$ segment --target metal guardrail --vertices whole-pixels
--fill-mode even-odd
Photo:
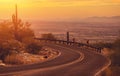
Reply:
[[[61,44],[74,45],[80,47],[85,47],[83,46],[94,49],[96,52],[101,53],[102,48],[98,47],[95,47],[89,44],[87,44],[76,42],[68,41],[62,40],[58,40],[48,39],[38,38],[34,38],[41,41],[50,42],[52,42]]]

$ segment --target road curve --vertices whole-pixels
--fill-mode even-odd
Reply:
[[[109,60],[105,57],[101,55],[86,49],[77,47],[69,46],[51,45],[47,45],[55,49],[58,49],[61,53],[62,54],[58,57],[54,59],[43,63],[39,63],[27,65],[16,66],[10,67],[0,67],[0,76],[14,76],[12,75],[19,76],[93,76],[108,63],[109,63]],[[82,58],[81,56],[82,54]]]

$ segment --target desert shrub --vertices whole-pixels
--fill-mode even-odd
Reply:
[[[116,53],[120,54],[120,39],[119,39],[115,40],[115,42],[113,44],[113,49],[116,50]]]
[[[13,21],[13,26],[12,27],[13,31],[12,31],[14,35],[15,39],[22,42],[23,39],[25,38],[34,37],[34,31],[30,28],[30,24],[28,22],[24,23],[20,20],[19,19],[17,26],[16,23],[15,25]]]
[[[27,43],[26,46],[27,52],[34,54],[37,54],[41,51],[42,47],[42,46],[37,40],[33,40],[33,41]]]
[[[120,57],[120,39],[116,39],[115,42],[112,43],[112,48],[111,49],[115,52],[111,54],[110,57],[112,63],[111,64],[110,69],[111,67],[111,73],[112,71],[111,75],[105,75],[108,76],[119,76],[120,70],[120,59],[119,61]]]
[[[116,67],[116,65],[119,66],[120,66],[120,60],[119,62],[120,54],[120,39],[117,39],[113,44],[112,50],[113,48],[114,52],[111,56],[112,63],[113,67],[115,65]]]
[[[26,37],[22,39],[22,43],[26,45],[31,44],[33,42],[37,42],[34,38],[28,37]]]
[[[103,43],[102,42],[98,43],[92,44],[93,46],[103,48],[112,48],[113,44],[111,43]]]
[[[14,37],[11,27],[11,23],[9,22],[4,22],[0,23],[0,42],[5,41],[10,39],[14,39]]]
[[[4,62],[10,64],[23,64],[22,60],[21,59],[18,55],[19,54],[12,54],[7,56],[6,55]]]
[[[22,41],[25,39],[34,38],[35,36],[34,37],[34,32],[29,28],[24,28],[20,30],[19,31],[18,33],[19,41],[23,42]]]
[[[24,45],[20,42],[16,40],[8,40],[2,43],[0,43],[0,57],[3,61],[4,59],[7,55],[9,55],[14,53],[18,53],[24,50]]]
[[[56,40],[55,36],[51,33],[47,33],[49,34],[43,34],[42,33],[41,38],[47,39]]]

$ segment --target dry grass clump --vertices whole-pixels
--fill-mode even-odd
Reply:
[[[105,56],[109,57],[115,52],[111,49],[107,48],[103,48],[102,50],[102,54]]]
[[[4,61],[5,63],[10,64],[18,64],[16,65],[23,64],[27,64],[37,62],[42,60],[42,57],[38,55],[32,55],[28,53],[24,53],[22,54],[13,54],[6,56],[5,60]]]
[[[18,56],[18,54],[13,54],[6,56],[6,57],[4,61],[5,63],[12,64],[23,64],[21,57]]]

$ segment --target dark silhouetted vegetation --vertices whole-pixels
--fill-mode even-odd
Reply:
[[[115,51],[114,52],[110,57],[112,64],[111,65],[112,75],[110,76],[119,76],[120,74],[120,39],[117,39],[113,44],[113,48],[111,48]]]
[[[24,51],[24,45],[20,42],[16,40],[7,40],[1,43],[0,44],[0,59],[4,60],[5,57],[11,54],[16,53],[20,53],[18,52]]]
[[[113,53],[112,54],[111,53],[109,57],[110,57],[111,60],[111,64],[109,68],[110,70],[107,69],[105,72],[103,72],[102,76],[119,76],[120,75],[120,38],[116,39],[113,43],[97,43],[97,44],[94,44],[94,46],[96,46],[96,47],[101,47],[101,48],[109,48],[110,50],[109,51],[113,51]],[[110,71],[111,70],[111,71]]]
[[[105,43],[99,42],[101,43],[92,44],[93,46],[103,48],[113,48],[113,43]]]
[[[28,52],[34,54],[39,54],[40,50],[41,52],[42,46],[38,41],[34,40],[26,44],[27,53]]]
[[[41,37],[45,39],[47,39],[56,40],[55,36],[51,33],[47,33],[49,34],[42,34],[42,36]]]
[[[116,39],[113,43],[101,43],[93,44],[94,46],[104,48],[108,48],[114,51],[114,52],[110,57],[112,61],[112,65],[116,65],[114,66],[119,65],[120,67],[120,60],[119,62],[120,54],[120,39]]]

